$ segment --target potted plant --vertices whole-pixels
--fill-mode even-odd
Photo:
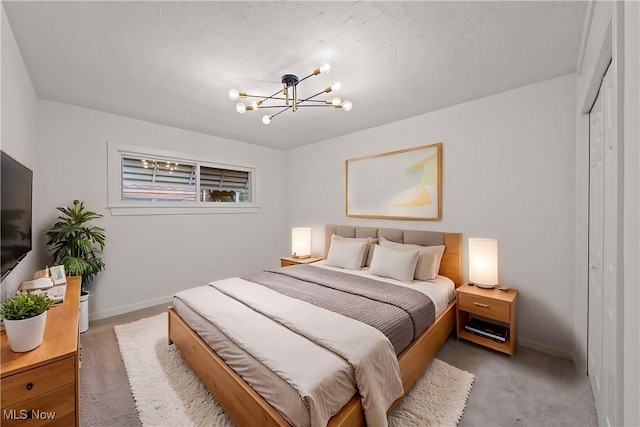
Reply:
[[[72,207],[60,207],[56,209],[63,214],[58,216],[58,220],[46,233],[48,240],[46,244],[50,251],[55,263],[64,266],[67,275],[74,276],[82,276],[82,292],[80,300],[80,332],[85,332],[88,328],[88,287],[95,275],[99,273],[105,266],[102,260],[98,255],[104,250],[105,242],[105,230],[101,227],[89,225],[91,221],[102,217],[102,215],[86,209],[83,202],[74,199]]]
[[[64,215],[59,216],[58,221],[46,233],[48,240],[46,244],[52,254],[54,261],[57,265],[64,265],[66,273],[73,276],[82,276],[82,287],[85,291],[95,275],[106,266],[98,255],[104,250],[105,242],[105,230],[97,226],[90,226],[88,222],[102,217],[101,214],[85,209],[84,203],[74,199],[72,207],[60,207],[56,208]]]
[[[25,352],[30,351],[36,348],[42,343],[46,321],[46,317],[47,311],[53,302],[48,296],[29,292],[23,292],[3,302],[0,306],[0,315],[3,319],[7,336],[11,350],[15,352]]]

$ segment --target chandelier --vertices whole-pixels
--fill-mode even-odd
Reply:
[[[267,114],[262,117],[262,122],[267,125],[277,116],[289,110],[296,112],[299,108],[308,107],[329,107],[338,108],[346,111],[350,111],[352,107],[351,101],[342,99],[338,97],[328,98],[321,100],[316,98],[324,94],[340,90],[341,86],[340,82],[335,82],[330,86],[313,95],[301,99],[298,95],[298,85],[307,79],[322,73],[328,73],[332,67],[328,62],[323,62],[321,67],[317,68],[310,74],[303,78],[299,78],[295,75],[291,74],[286,74],[281,77],[282,89],[271,95],[255,95],[239,92],[235,89],[231,89],[228,94],[231,100],[250,98],[256,99],[249,103],[240,102],[236,104],[236,111],[241,114],[254,110],[272,108],[281,110],[273,114]]]

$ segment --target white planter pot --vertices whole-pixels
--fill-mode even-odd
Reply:
[[[4,319],[5,328],[10,347],[13,352],[27,352],[36,348],[42,343],[45,329],[47,310],[41,314],[32,318],[20,320],[12,320]]]
[[[82,291],[80,296],[79,319],[79,332],[82,333],[86,332],[89,328],[89,295],[90,295],[88,291]]]

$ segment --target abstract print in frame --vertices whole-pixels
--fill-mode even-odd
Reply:
[[[442,143],[439,143],[346,160],[346,217],[422,220],[441,220],[442,182],[441,178],[442,162]]]

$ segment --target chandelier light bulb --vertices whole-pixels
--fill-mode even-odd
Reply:
[[[267,125],[271,123],[272,119],[272,116],[270,115],[264,115],[262,118],[262,120],[263,124]]]
[[[236,111],[241,114],[245,113],[246,111],[246,105],[243,103],[240,103],[236,104]]]
[[[231,100],[235,100],[239,99],[239,92],[235,89],[231,89],[230,91],[229,89],[228,95]]]
[[[341,98],[337,97],[334,97],[331,102],[333,106],[339,106],[342,102]]]
[[[339,91],[341,88],[341,83],[337,81],[333,83],[331,87],[332,91]]]
[[[259,101],[253,101],[252,100],[251,105],[253,108],[253,109],[257,109],[259,107],[260,103]]]
[[[342,104],[342,109],[345,111],[350,111],[352,108],[352,102],[348,100],[345,100]]]
[[[330,63],[325,61],[326,62],[322,62],[322,64],[320,68],[320,72],[323,73],[329,73],[331,69],[331,65]]]

